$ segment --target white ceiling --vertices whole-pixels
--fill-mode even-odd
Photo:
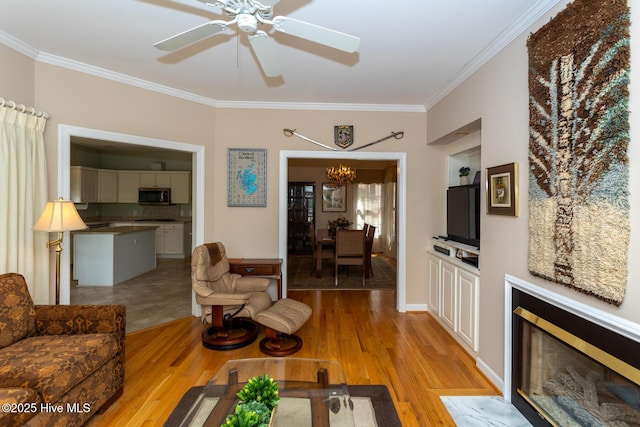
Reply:
[[[245,34],[237,35],[235,27],[172,53],[162,52],[153,47],[154,43],[208,21],[226,18],[220,11],[194,0],[0,0],[0,42],[41,61],[167,92],[217,105],[257,102],[272,103],[371,104],[393,109],[425,110],[430,107],[560,0],[282,0],[274,7],[275,15],[284,15],[361,37],[360,49],[352,55],[265,28],[274,39],[283,70],[283,77],[265,78],[251,51]]]

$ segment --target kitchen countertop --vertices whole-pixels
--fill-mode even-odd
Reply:
[[[95,233],[106,234],[121,234],[138,232],[157,229],[157,226],[149,225],[143,226],[129,226],[107,227],[91,229],[88,229],[76,231],[76,233],[90,233],[97,234]]]

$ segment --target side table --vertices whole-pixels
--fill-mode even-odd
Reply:
[[[281,268],[283,260],[282,258],[261,259],[243,258],[229,258],[230,273],[235,274],[239,274],[245,276],[251,276],[262,277],[276,280],[277,286],[277,295],[278,299],[282,299],[282,273]]]

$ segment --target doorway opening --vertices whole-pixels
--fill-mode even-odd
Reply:
[[[279,255],[283,260],[283,265],[287,265],[288,247],[288,238],[286,230],[288,229],[288,205],[289,161],[299,159],[343,161],[391,161],[396,162],[397,202],[397,275],[396,279],[397,287],[397,303],[396,308],[401,312],[406,312],[406,152],[373,152],[369,153],[351,152],[282,151],[280,155],[279,190],[279,229],[283,231],[279,233]],[[283,271],[283,295],[286,296],[287,284],[286,267]]]
[[[59,125],[58,130],[58,195],[68,200],[71,195],[70,187],[71,143],[72,137],[109,141],[120,144],[125,144],[191,153],[192,157],[192,248],[204,243],[204,223],[204,147],[175,141],[158,139],[66,125]],[[61,279],[60,298],[61,304],[70,304],[71,263],[70,258],[70,251],[63,251],[62,254],[60,275]],[[191,310],[193,315],[199,315],[199,306],[192,295]]]

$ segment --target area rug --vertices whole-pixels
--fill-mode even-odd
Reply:
[[[355,289],[359,290],[366,289],[396,289],[396,269],[393,261],[381,256],[373,255],[372,261],[373,276],[366,279],[366,286],[362,287],[362,266],[341,266],[339,274],[339,286],[335,287],[334,266],[332,260],[324,260],[321,278],[316,278],[312,256],[290,256],[288,262],[288,270],[287,289],[292,290],[338,290]]]
[[[530,136],[529,141],[529,270],[532,274],[575,289],[616,305],[621,305],[625,292],[630,228],[628,192],[629,98],[630,50],[630,16],[627,0],[575,0],[528,39]]]
[[[387,387],[383,385],[354,385],[348,387],[350,397],[347,403],[353,410],[355,425],[359,427],[402,427]],[[164,427],[172,427],[179,426],[202,391],[203,386],[190,388],[183,396],[165,423]],[[304,413],[304,410],[286,412],[279,407],[277,412],[276,425],[291,426],[300,426],[309,425],[309,422],[294,419]],[[330,404],[330,411],[338,411],[340,406],[346,403],[337,398],[332,398]],[[209,412],[217,400],[217,397],[209,397],[210,401],[206,402]],[[201,425],[202,421],[196,421],[195,425]],[[293,399],[297,401],[306,399]],[[200,417],[206,419],[205,415]]]

